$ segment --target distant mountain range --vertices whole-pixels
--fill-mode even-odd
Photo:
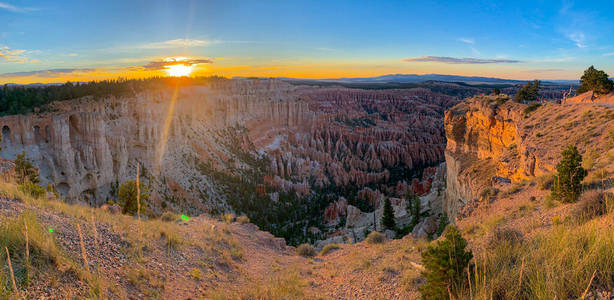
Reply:
[[[306,79],[288,78],[282,77],[281,79],[287,80],[306,81],[334,82],[347,83],[417,83],[429,81],[454,82],[460,82],[472,84],[509,84],[513,85],[526,83],[531,80],[514,80],[490,77],[467,76],[436,74],[426,74],[422,75],[412,74],[391,74],[372,77],[350,78],[343,77],[341,78],[319,79]],[[542,80],[542,84],[570,84],[575,85],[579,84],[579,80]]]

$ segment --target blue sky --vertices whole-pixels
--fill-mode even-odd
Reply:
[[[614,68],[613,1],[510,1],[495,3],[488,1],[157,1],[30,1],[0,0],[0,82],[44,82],[125,76],[137,77],[164,71],[167,64],[179,63],[172,57],[183,57],[185,65],[194,65],[194,74],[218,74],[226,76],[281,76],[314,78],[372,76],[393,73],[436,73],[498,77],[520,79],[576,79],[591,63],[612,75]]]

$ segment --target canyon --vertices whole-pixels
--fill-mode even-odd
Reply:
[[[66,201],[98,206],[117,201],[117,187],[127,180],[135,178],[138,164],[142,179],[151,190],[149,210],[154,216],[169,210],[195,215],[205,212],[215,214],[226,211],[249,213],[229,202],[231,187],[220,181],[220,176],[236,177],[259,164],[265,164],[265,172],[250,179],[270,202],[278,201],[279,193],[292,193],[298,197],[324,195],[329,203],[344,201],[352,207],[372,210],[380,208],[383,197],[396,197],[397,210],[405,212],[401,199],[410,190],[421,195],[429,194],[430,188],[419,182],[423,168],[439,165],[444,159],[445,138],[443,130],[443,112],[458,102],[459,98],[421,88],[394,90],[374,90],[354,89],[332,86],[322,87],[295,85],[276,79],[234,79],[230,80],[213,80],[205,84],[162,88],[138,92],[133,96],[86,97],[67,101],[56,101],[41,111],[37,109],[31,114],[0,117],[3,138],[1,157],[13,160],[23,151],[39,169],[41,184],[52,186]],[[330,213],[323,208],[319,213],[324,225],[339,225],[338,217],[347,215],[347,211]],[[339,209],[347,210],[347,206],[339,205]]]

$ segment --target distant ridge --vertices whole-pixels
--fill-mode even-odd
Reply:
[[[533,79],[527,80],[515,80],[490,77],[468,76],[437,74],[425,74],[421,75],[415,74],[389,74],[385,75],[372,77],[362,77],[350,78],[346,77],[321,79],[309,79],[282,77],[278,78],[291,81],[305,81],[328,82],[351,83],[419,83],[429,81],[452,82],[460,82],[472,84],[507,84],[511,85],[524,84]],[[575,85],[579,84],[579,80],[542,80],[542,84],[568,84]],[[237,78],[245,78],[243,77],[234,77]]]

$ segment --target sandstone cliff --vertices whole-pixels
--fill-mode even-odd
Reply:
[[[519,182],[553,172],[560,157],[560,153],[568,144],[574,144],[583,152],[594,158],[594,150],[603,145],[608,127],[602,120],[610,120],[610,109],[604,106],[581,104],[559,104],[553,103],[533,104],[532,109],[527,105],[488,96],[470,98],[449,109],[445,115],[445,127],[447,142],[445,157],[447,166],[446,195],[443,205],[445,210],[452,219],[466,215],[480,202],[488,202],[492,190],[506,184]]]

